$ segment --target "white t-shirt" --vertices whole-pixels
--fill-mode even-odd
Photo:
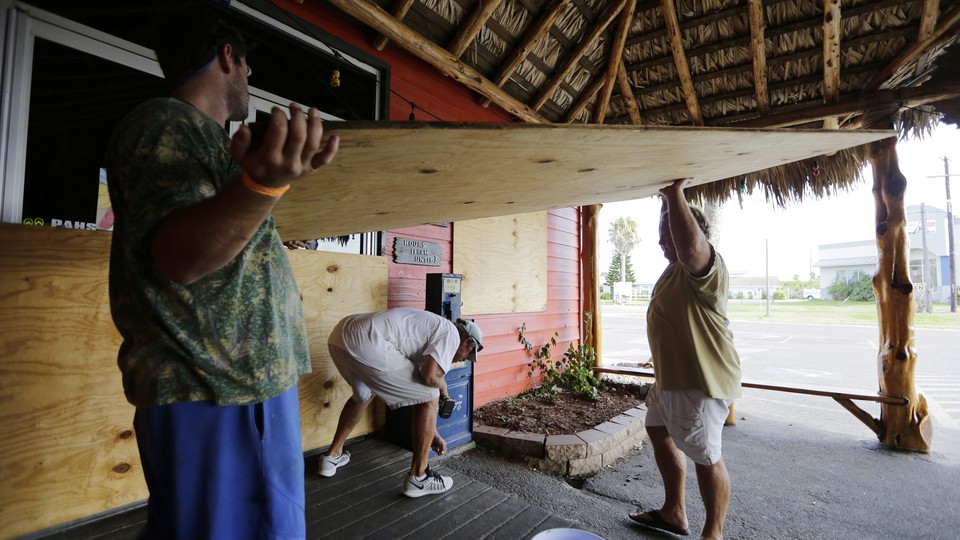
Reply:
[[[454,323],[436,314],[423,310],[411,308],[396,308],[381,312],[356,314],[345,318],[339,325],[340,331],[330,334],[329,343],[347,351],[364,364],[376,370],[390,370],[398,368],[397,362],[401,362],[405,359],[419,366],[430,355],[445,373],[450,369],[453,359],[461,342],[459,333]]]

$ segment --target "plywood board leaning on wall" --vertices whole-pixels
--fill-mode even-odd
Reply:
[[[462,314],[473,315],[545,311],[547,304],[547,212],[536,212],[502,217],[456,222],[454,226],[453,257],[452,265],[455,273],[463,274],[462,293],[463,302]]]
[[[352,390],[339,374],[332,362],[327,347],[327,337],[338,321],[349,314],[384,310],[387,306],[387,263],[385,257],[380,257],[302,250],[288,252],[303,300],[311,355],[313,372],[301,379],[299,389],[304,451],[327,446],[332,440],[342,405],[352,394]],[[377,406],[369,408],[367,415],[358,425],[351,436],[356,436],[371,432],[382,427],[385,419],[384,408],[377,400]]]
[[[134,408],[125,400],[116,359],[121,340],[111,320],[108,293],[110,233],[0,225],[0,417],[0,538],[22,535],[147,499],[132,423]],[[312,449],[330,443],[341,403],[351,394],[330,363],[325,339],[341,315],[386,308],[386,262],[380,257],[300,251],[290,253],[304,301],[314,373],[300,380],[304,449]],[[383,407],[376,408],[356,431],[357,436],[382,425]]]
[[[0,226],[0,403],[4,404],[0,424],[0,478],[4,498],[0,510],[0,537],[15,536],[145,499],[147,495],[132,426],[134,409],[124,398],[116,356],[121,341],[110,316],[107,278],[111,233],[5,225]]]
[[[747,129],[609,125],[457,124],[428,122],[327,123],[327,132],[339,134],[342,143],[336,159],[313,176],[296,182],[274,211],[283,238],[312,238],[379,230],[391,230],[431,223],[454,222],[633,199],[652,195],[677,178],[689,178],[694,186],[853,147],[889,136],[890,132],[872,131],[774,129]]]

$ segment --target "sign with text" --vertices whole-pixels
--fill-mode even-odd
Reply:
[[[408,264],[432,266],[440,266],[441,262],[441,248],[440,244],[421,240],[417,240],[399,237],[395,237],[393,253],[394,255],[394,262],[402,264]]]

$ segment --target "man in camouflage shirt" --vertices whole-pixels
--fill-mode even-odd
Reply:
[[[224,128],[227,122],[246,119],[248,107],[246,45],[242,36],[211,13],[192,12],[156,50],[165,78],[173,87],[172,97],[152,100],[134,109],[116,128],[107,155],[110,194],[116,217],[111,257],[110,288],[112,315],[123,339],[118,358],[126,397],[136,408],[134,424],[150,497],[145,538],[301,538],[305,536],[302,450],[296,385],[299,376],[311,370],[299,291],[270,212],[291,183],[331,161],[339,145],[335,136],[321,149],[322,126],[318,110],[291,105],[289,122],[281,109],[275,107],[263,145],[251,150],[251,130],[244,125],[231,140]]]

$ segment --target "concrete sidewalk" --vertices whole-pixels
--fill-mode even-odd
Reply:
[[[785,407],[770,392],[748,393],[737,402],[738,425],[725,428],[723,452],[732,481],[731,501],[725,529],[725,538],[760,539],[870,539],[891,538],[960,539],[960,431],[935,424],[933,453],[927,454],[892,452],[881,447],[870,430],[828,398],[813,398]],[[646,442],[615,463],[589,478],[565,479],[546,475],[477,448],[445,459],[444,465],[577,523],[577,527],[611,540],[659,536],[632,525],[626,515],[637,507],[656,508],[662,503],[662,484],[649,446]],[[687,502],[692,538],[698,537],[704,516],[691,461],[687,482]]]

